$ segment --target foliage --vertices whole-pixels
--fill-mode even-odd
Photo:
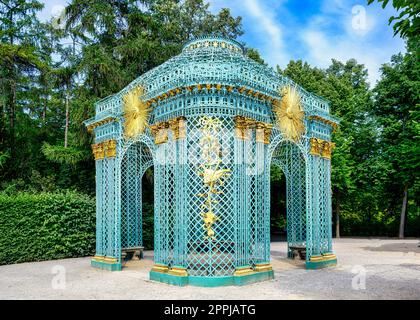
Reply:
[[[409,190],[409,199],[418,199],[418,177],[420,158],[418,143],[418,128],[419,74],[415,53],[409,50],[405,58],[392,58],[393,64],[383,66],[382,78],[374,90],[370,90],[365,67],[353,59],[344,63],[334,60],[326,70],[312,67],[308,64],[301,61],[291,61],[285,70],[278,70],[316,94],[323,96],[331,102],[331,112],[341,118],[340,128],[333,134],[333,140],[336,144],[332,159],[332,180],[334,223],[343,212],[342,233],[346,235],[398,235],[398,223],[389,223],[389,221],[398,222],[405,184]],[[407,221],[407,235],[419,235],[411,224],[418,220],[414,218]],[[413,206],[409,207],[409,215],[418,216],[418,204],[416,200]]]
[[[75,164],[84,159],[88,158],[90,154],[83,150],[78,150],[78,149],[59,146],[52,146],[45,142],[41,149],[46,158],[51,161],[59,163],[68,164]]]
[[[145,202],[143,204],[143,245],[147,251],[153,249],[154,245],[154,213],[153,206],[151,203]]]
[[[95,200],[91,197],[72,192],[64,193],[40,193],[36,194],[22,193],[10,196],[3,193],[0,196],[0,264],[8,264],[22,262],[85,256],[94,254],[95,240]]]
[[[270,195],[271,193],[270,202],[270,229],[272,233],[285,233],[286,221],[287,214],[286,213],[286,179],[284,174],[278,166],[272,165],[270,169],[270,178],[271,182],[270,187]]]
[[[402,37],[412,38],[420,36],[420,2],[417,0],[393,0],[392,3],[393,7],[399,11],[399,15],[390,17],[389,24],[395,22],[393,26],[395,34],[401,34]],[[377,0],[380,4],[381,2],[384,9],[390,1],[388,0]],[[368,4],[372,3],[376,0],[368,0]]]

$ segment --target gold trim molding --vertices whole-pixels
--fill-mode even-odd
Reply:
[[[151,271],[156,272],[163,273],[167,273],[169,271],[169,267],[166,265],[159,264],[155,264],[152,268]]]
[[[316,262],[325,261],[334,260],[336,259],[336,255],[332,253],[323,253],[325,254],[311,256],[310,261],[312,262]]]
[[[272,265],[269,263],[264,263],[260,264],[256,264],[255,267],[255,271],[257,272],[272,271],[273,269],[272,270]]]
[[[244,267],[237,267],[233,275],[236,276],[242,276],[250,274],[253,274],[255,272],[250,266],[246,266]]]
[[[168,274],[176,276],[188,276],[188,273],[186,268],[180,267],[172,267],[172,268],[168,270]]]
[[[177,267],[175,266],[171,268],[169,268],[169,266],[161,264],[154,264],[151,270],[152,272],[163,273],[181,277],[188,276],[188,273],[186,268],[182,267]]]
[[[168,122],[160,122],[150,126],[151,132],[154,137],[155,141],[155,144],[160,145],[158,144],[162,144],[168,141],[168,134],[167,130],[169,126]]]
[[[317,138],[314,137],[310,139],[310,154],[316,156],[320,156],[326,159],[331,159],[331,155],[332,151],[335,147],[335,143]]]
[[[186,138],[186,118],[182,116],[170,120],[168,121],[169,125],[169,128],[173,131],[175,140],[182,139]]]
[[[115,117],[106,117],[106,118],[97,122],[91,124],[86,127],[88,132],[93,132],[93,131],[95,128],[103,125],[117,120]]]
[[[118,263],[118,259],[113,257],[101,256],[95,256],[91,259],[97,262],[107,263],[109,264],[113,264]]]
[[[150,106],[154,103],[168,99],[184,92],[192,92],[195,88],[199,91],[205,90],[209,91],[213,89],[220,92],[223,88],[228,92],[232,92],[235,88],[240,94],[244,94],[254,98],[260,99],[267,102],[272,103],[276,101],[276,99],[260,92],[252,89],[241,86],[224,85],[219,83],[201,83],[199,84],[176,88],[170,90],[160,95],[146,101],[147,105]]]
[[[314,120],[319,121],[331,126],[334,129],[332,130],[336,130],[339,126],[338,124],[334,122],[324,118],[320,116],[309,116],[308,119],[310,120]]]

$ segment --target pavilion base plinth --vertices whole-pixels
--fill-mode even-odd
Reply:
[[[150,276],[150,280],[158,281],[164,283],[172,285],[180,286],[184,286],[188,285],[188,276],[181,276],[172,274],[153,271],[150,271],[149,278]]]
[[[330,267],[337,265],[337,260],[336,256],[332,253],[326,253],[321,255],[311,256],[310,260],[306,262],[306,269],[319,269],[323,268]]]
[[[246,285],[258,282],[274,279],[274,274],[273,270],[267,270],[269,269],[262,271],[254,271],[245,275],[236,275],[232,278],[234,278],[235,285],[239,286]]]
[[[121,271],[122,267],[121,263],[117,259],[113,257],[99,256],[94,256],[91,261],[91,266],[97,268],[112,271]]]
[[[235,271],[234,276],[219,276],[213,277],[197,276],[185,275],[186,270],[181,272],[178,270],[171,272],[168,268],[167,272],[163,269],[154,271],[155,267],[150,271],[150,279],[172,285],[183,286],[189,285],[193,286],[206,287],[231,286],[240,286],[262,281],[274,279],[274,272],[265,264],[263,269],[262,267],[260,271],[256,271],[249,268],[240,268],[240,272]]]

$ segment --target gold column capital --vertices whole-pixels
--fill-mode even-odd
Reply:
[[[246,118],[242,116],[236,116],[234,117],[235,129],[235,137],[242,140],[245,140]]]
[[[310,154],[315,156],[319,156],[324,158],[327,159],[331,159],[331,154],[333,149],[335,148],[336,144],[332,142],[324,140],[319,138],[313,137],[314,138],[310,138]]]
[[[95,143],[97,144],[92,144],[92,150],[94,157],[95,160],[100,160],[104,159],[105,155],[103,145],[103,143]]]
[[[117,149],[117,141],[113,139],[109,140],[103,141],[102,142],[90,145],[92,146],[92,150],[94,157],[95,160],[101,160],[105,158],[111,158],[116,157]]]
[[[108,141],[104,141],[105,149],[105,156],[109,158],[111,158],[116,157],[117,149],[117,141],[115,140],[106,140]]]
[[[150,127],[153,137],[154,135],[155,140],[155,144],[162,144],[168,141],[168,134],[167,130],[169,126],[169,123],[167,122],[160,122],[158,123],[150,126]]]
[[[168,125],[171,130],[173,131],[175,140],[182,139],[186,138],[186,118],[182,116],[175,118],[168,121]]]

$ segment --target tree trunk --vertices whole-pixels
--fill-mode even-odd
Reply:
[[[16,106],[16,84],[13,77],[11,81],[11,88],[9,103],[9,139],[11,155],[12,159],[15,157],[15,128]],[[14,76],[14,73],[11,75]]]
[[[64,143],[64,147],[67,148],[68,144],[68,139],[69,121],[69,95],[70,94],[66,93],[65,102],[66,111],[65,112],[65,130]]]
[[[402,239],[404,238],[404,231],[405,227],[406,213],[408,197],[408,185],[405,185],[404,188],[404,193],[402,206],[400,219],[399,238]]]
[[[48,102],[48,90],[45,86],[44,89],[43,102],[43,106],[42,117],[43,125],[45,125],[46,121],[47,106]]]
[[[338,192],[337,194],[336,201],[336,217],[335,215],[336,221],[336,238],[340,238],[340,204],[338,196]]]

